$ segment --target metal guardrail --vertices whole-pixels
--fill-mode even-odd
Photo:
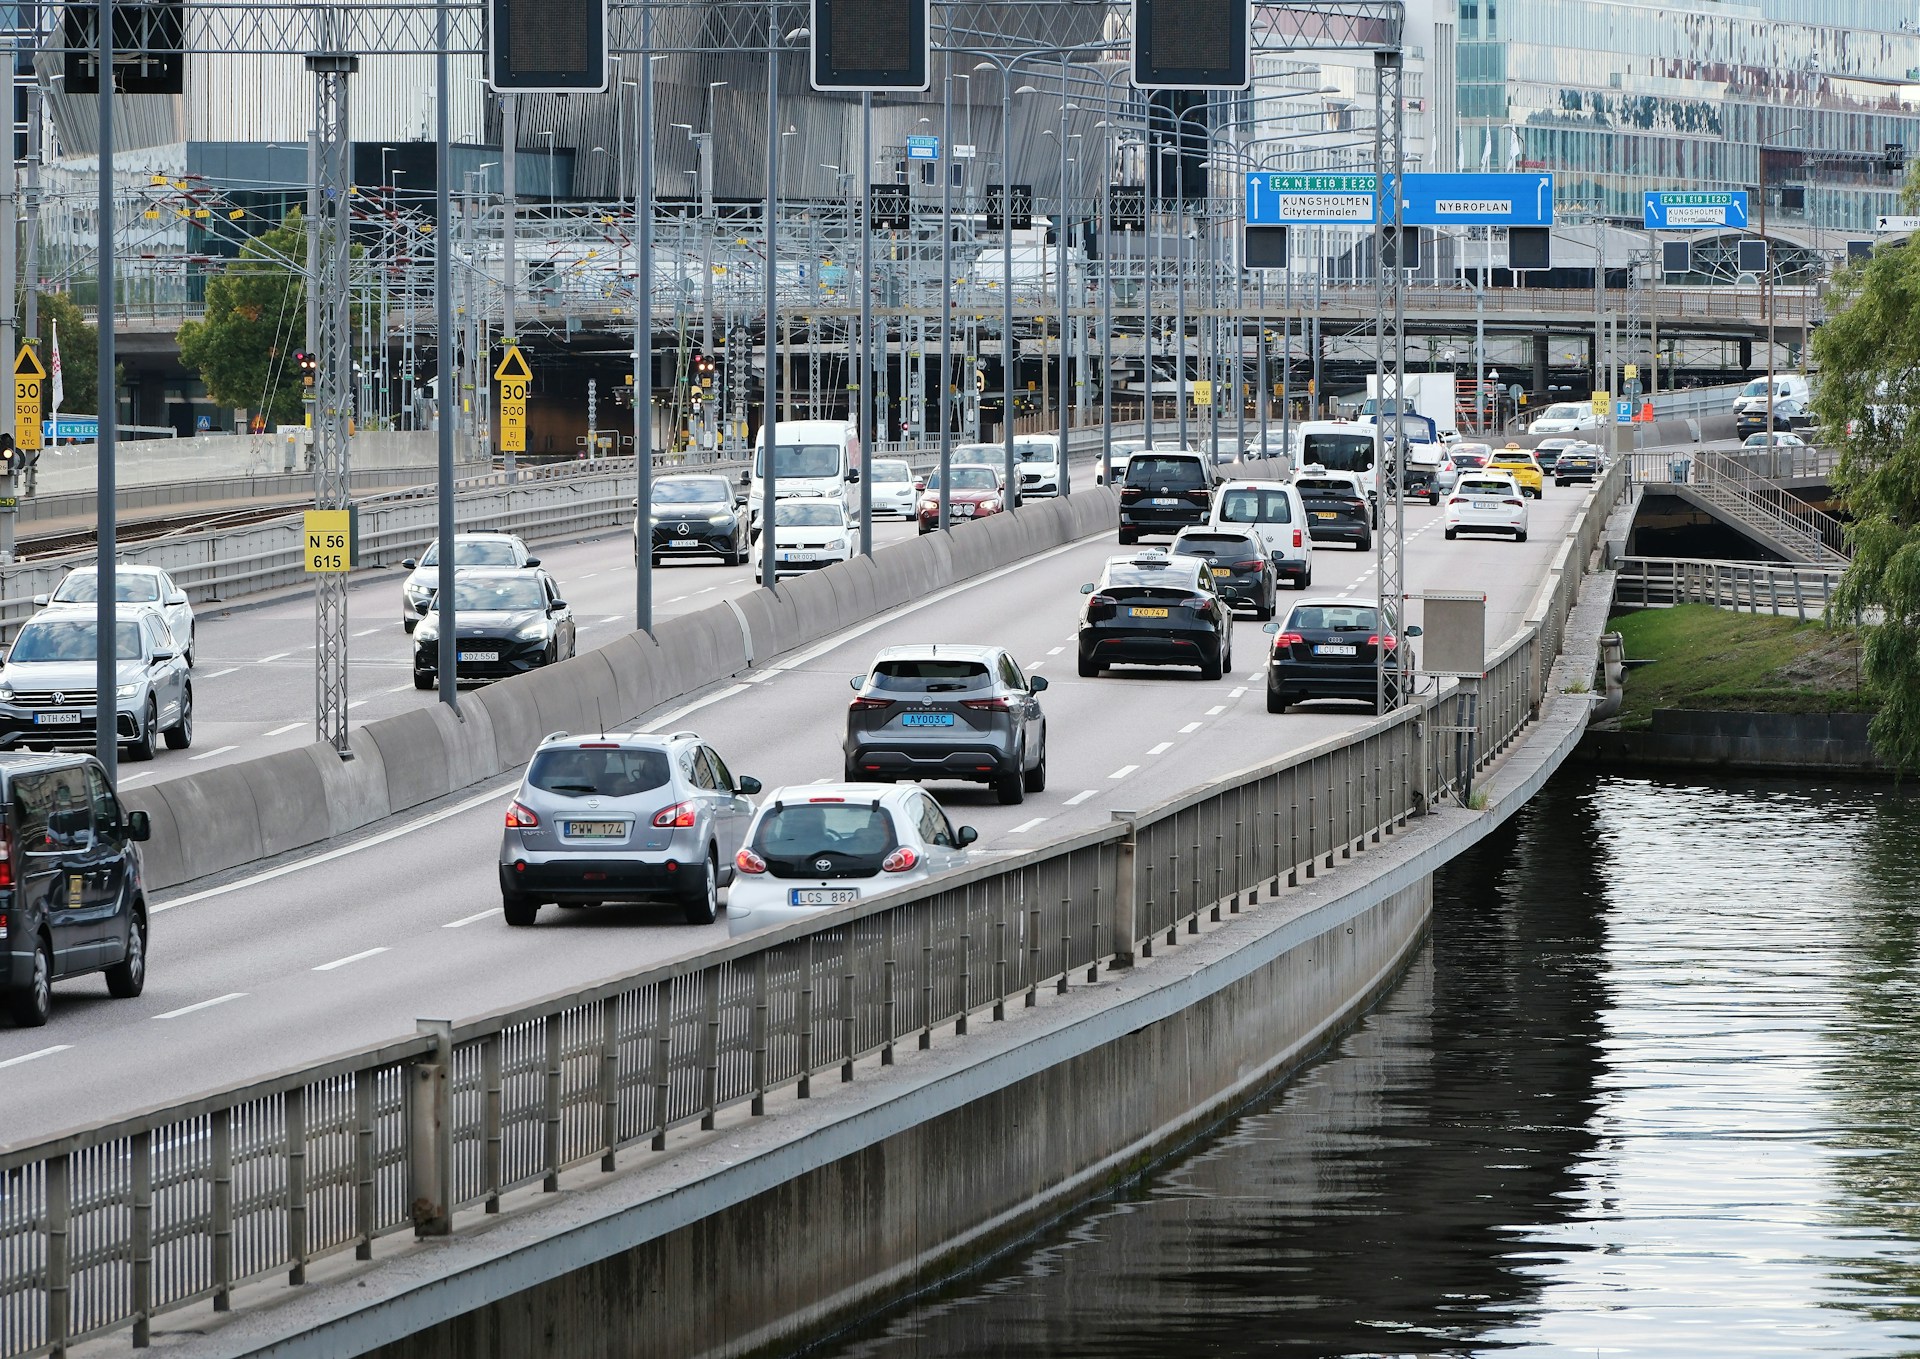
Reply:
[[[1480,687],[1478,750],[1427,735],[1473,715],[1461,689],[1424,697],[1355,731],[1044,846],[554,998],[457,1023],[423,1020],[417,1035],[29,1145],[0,1149],[0,1357],[64,1352],[69,1343],[125,1325],[143,1346],[153,1316],[208,1299],[223,1309],[237,1286],[280,1271],[299,1284],[315,1259],[349,1250],[368,1260],[376,1238],[405,1230],[443,1235],[460,1209],[496,1209],[503,1194],[535,1185],[556,1191],[562,1172],[644,1144],[658,1151],[677,1126],[712,1127],[720,1108],[746,1105],[756,1116],[776,1089],[807,1099],[816,1076],[853,1081],[861,1059],[934,1043],[936,1031],[1035,1002],[1042,987],[1063,993],[1120,955],[1149,956],[1223,916],[1365,853],[1439,796],[1464,794],[1472,773],[1519,737],[1534,716],[1588,557],[1626,478],[1616,465],[1569,536],[1520,633],[1497,653]]]
[[[1842,521],[1802,501],[1758,468],[1771,468],[1791,450],[1779,450],[1751,455],[1735,455],[1693,448],[1679,453],[1633,453],[1634,480],[1643,484],[1689,485],[1734,516],[1800,547],[1823,563],[1844,565],[1852,556]],[[1805,466],[1836,465],[1838,456],[1820,450],[1809,450]]]
[[[1801,621],[1825,616],[1831,607],[1833,593],[1844,576],[1844,568],[1803,565],[1687,559],[1628,557],[1620,561],[1614,595],[1616,608],[1650,608],[1695,603],[1736,611],[1794,616]]]

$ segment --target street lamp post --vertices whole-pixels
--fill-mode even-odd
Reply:
[[[1016,351],[1013,330],[1013,289],[1011,220],[1013,209],[1010,151],[1011,76],[1019,56],[1005,62],[991,59],[978,64],[974,69],[997,69],[1002,79],[1002,122],[1000,132],[1000,152],[1002,179],[1002,312],[1003,334],[1002,430],[1004,449],[1005,503],[1009,511],[1016,506],[1018,497],[1017,462],[1014,438],[1014,406]]]

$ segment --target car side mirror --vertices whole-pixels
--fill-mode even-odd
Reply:
[[[568,605],[566,601],[562,600],[554,600],[548,607],[549,614],[558,613],[567,609]]]
[[[1094,584],[1090,583],[1086,583],[1081,586],[1079,592],[1084,595],[1091,595],[1096,588]]]
[[[763,785],[758,779],[750,776],[742,776],[737,782],[737,792],[741,795],[750,796],[759,794],[762,790]]]
[[[845,479],[850,484],[858,483],[861,479],[858,469],[850,468]]]
[[[158,649],[152,653],[152,660],[156,664],[172,660],[178,655],[174,650]]]
[[[36,607],[44,607],[50,604],[50,595],[46,594],[38,594],[33,597],[33,602]]]
[[[1273,634],[1277,634],[1280,630],[1280,624],[1276,622],[1268,622],[1263,627],[1263,632]]]
[[[1029,692],[1037,694],[1046,690],[1049,686],[1049,680],[1044,676],[1036,675],[1029,679]]]
[[[744,507],[747,503],[747,498],[743,495],[734,497],[734,504],[736,509]]]
[[[541,562],[540,558],[529,556],[523,564],[525,568],[534,568],[540,566]]]
[[[927,488],[925,479],[916,479],[914,484],[916,491],[923,491]]]
[[[1410,639],[1417,638],[1423,635],[1423,629],[1418,625],[1410,625],[1404,629],[1404,635]]]
[[[961,847],[965,847],[976,842],[979,838],[978,833],[973,827],[964,825],[957,829],[955,836],[956,844]]]
[[[740,473],[739,485],[746,486],[751,484],[751,472],[744,470]]]
[[[142,810],[133,810],[128,813],[126,819],[126,835],[129,840],[137,842],[145,842],[151,839],[151,825],[149,813]]]
[[[406,558],[401,561],[400,565],[404,568],[410,570],[418,569],[418,561],[414,558]]]
[[[183,591],[176,590],[169,595],[167,600],[168,604],[173,605],[186,604],[188,601],[188,595]]]

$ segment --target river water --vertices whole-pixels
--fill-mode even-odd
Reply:
[[[1571,770],[1558,777],[1527,810],[1438,879],[1433,937],[1393,993],[1321,1059],[1119,1193],[1077,1211],[1018,1248],[819,1347],[835,1357],[1220,1355],[1920,1356],[1920,798],[1888,787],[1770,782],[1672,784]]]

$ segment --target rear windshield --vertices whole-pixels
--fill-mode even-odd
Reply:
[[[1257,549],[1256,541],[1244,534],[1201,533],[1197,534],[1183,533],[1175,541],[1173,550],[1177,553],[1195,555],[1214,555]]]
[[[657,483],[652,487],[651,498],[653,504],[685,504],[730,503],[732,499],[732,488],[722,479],[665,480]]]
[[[990,687],[992,680],[988,665],[979,661],[943,660],[884,660],[875,666],[870,682],[873,689],[905,693],[936,693]]]
[[[10,663],[91,661],[96,658],[97,628],[95,621],[63,620],[42,620],[27,622],[17,637],[7,657]],[[142,657],[139,623],[131,621],[118,621],[115,628],[116,658],[123,660],[136,660]]]
[[[1512,491],[1508,482],[1482,479],[1473,480],[1463,480],[1460,485],[1460,490],[1466,494],[1484,494],[1511,495]]]
[[[156,602],[159,598],[157,578],[141,573],[115,573],[115,599],[122,602]],[[98,598],[98,573],[91,571],[76,571],[65,578],[52,597],[59,602],[96,602]]]
[[[1126,485],[1137,488],[1152,487],[1184,488],[1203,487],[1209,484],[1209,479],[1198,458],[1191,456],[1164,456],[1148,453],[1134,456],[1128,464],[1126,475]]]
[[[1376,607],[1350,605],[1296,606],[1289,620],[1288,627],[1297,630],[1346,631],[1361,631],[1372,632],[1376,630],[1378,616]]]
[[[864,867],[877,872],[879,861],[898,845],[888,811],[871,803],[829,802],[806,802],[779,805],[769,810],[759,823],[753,846],[774,870],[804,868],[811,877],[818,857],[833,856],[836,871]]]
[[[1291,500],[1283,490],[1268,488],[1229,490],[1223,493],[1219,518],[1222,522],[1237,523],[1285,524],[1292,522]]]
[[[1184,569],[1121,564],[1109,567],[1106,573],[1106,585],[1110,587],[1141,587],[1171,589],[1187,589],[1192,587],[1194,579],[1191,568]]]
[[[593,749],[558,747],[540,750],[534,757],[527,776],[528,785],[545,791],[567,795],[630,796],[663,787],[669,782],[670,770],[666,752],[656,749],[597,748]]]
[[[1361,494],[1351,483],[1321,478],[1300,478],[1295,484],[1298,491],[1304,496],[1325,496],[1354,499],[1359,498]]]

